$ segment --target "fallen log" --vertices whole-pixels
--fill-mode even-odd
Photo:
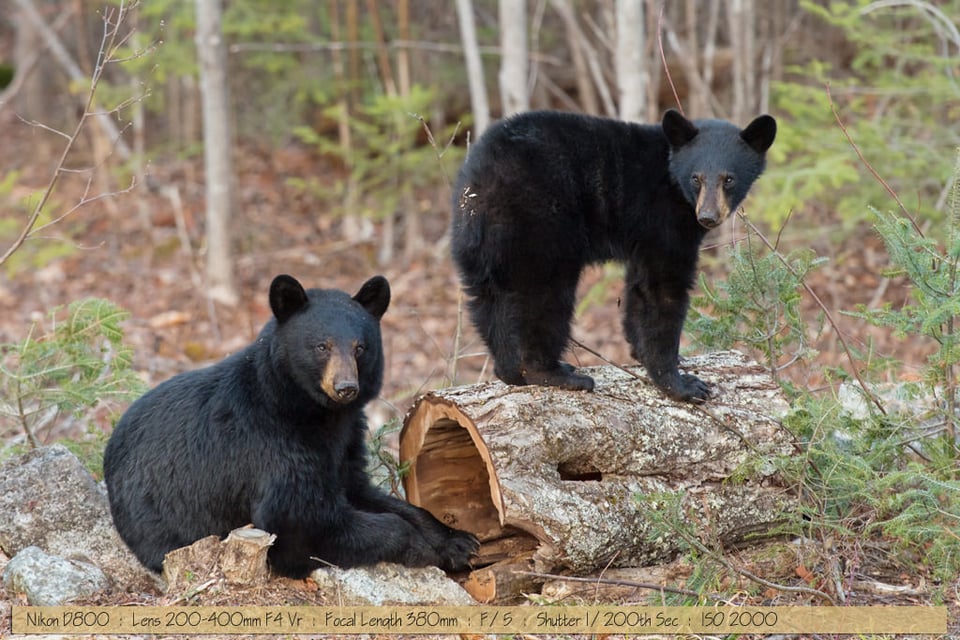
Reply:
[[[663,493],[681,495],[685,513],[723,544],[732,544],[781,522],[791,499],[767,465],[745,465],[748,461],[792,452],[792,439],[778,421],[789,407],[765,369],[735,351],[690,358],[683,367],[712,384],[714,397],[701,406],[669,400],[648,381],[642,368],[595,367],[587,370],[597,383],[592,394],[535,386],[514,387],[492,382],[434,391],[418,399],[405,418],[400,437],[400,460],[410,466],[404,481],[407,498],[450,525],[475,533],[482,543],[477,565],[509,566],[523,561],[534,570],[583,573],[608,566],[642,566],[670,559],[681,546],[677,536],[655,535],[650,516],[637,498]],[[474,579],[491,581],[490,572]]]

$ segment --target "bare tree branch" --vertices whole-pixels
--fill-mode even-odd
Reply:
[[[88,181],[82,200],[59,216],[39,227],[37,223],[63,175],[79,172],[66,166],[66,161],[87,122],[90,118],[108,122],[117,135],[112,138],[117,150],[126,149],[125,158],[129,156],[129,148],[124,144],[116,127],[107,116],[108,112],[98,112],[94,110],[96,93],[106,63],[112,61],[112,54],[119,42],[124,41],[129,36],[120,36],[119,29],[129,8],[122,4],[104,16],[104,33],[99,50],[98,63],[92,74],[82,114],[72,132],[66,133],[36,122],[30,124],[64,137],[66,143],[57,163],[53,175],[18,236],[0,257],[0,265],[4,264],[23,244],[32,235],[58,223],[87,204],[117,193],[103,194],[91,198],[87,197],[92,182]],[[38,29],[45,34],[47,45],[53,50],[59,49],[65,58],[72,62],[56,35],[42,19],[30,0],[16,0]],[[136,185],[132,185],[122,192],[130,191]],[[74,69],[79,73],[79,68],[74,65]],[[85,80],[81,73],[80,80]]]
[[[67,73],[71,81],[79,83],[87,80],[86,76],[71,56],[53,29],[44,21],[31,0],[15,0],[18,6],[42,36],[49,50],[60,65]],[[113,142],[117,150],[125,160],[131,156],[130,148],[122,138],[121,133],[113,121],[101,113],[93,113],[94,88],[101,78],[103,69],[102,64],[98,64],[93,73],[85,114],[91,114]],[[116,25],[109,23],[109,17],[104,17],[105,31],[100,50],[99,59],[104,60],[109,54],[117,39],[117,30],[125,10],[121,5]]]

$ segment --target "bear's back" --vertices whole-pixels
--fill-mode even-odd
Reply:
[[[462,170],[461,182],[482,181],[485,175],[494,174],[503,178],[527,179],[542,176],[544,181],[556,182],[558,177],[582,175],[589,179],[591,172],[607,172],[609,166],[619,163],[641,163],[648,166],[648,170],[664,167],[670,149],[660,126],[625,122],[583,114],[557,111],[530,111],[494,123],[470,149]]]

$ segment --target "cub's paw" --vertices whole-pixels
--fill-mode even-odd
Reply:
[[[678,374],[671,384],[662,386],[664,390],[672,399],[696,403],[702,403],[709,399],[711,395],[711,391],[708,384],[692,374]]]

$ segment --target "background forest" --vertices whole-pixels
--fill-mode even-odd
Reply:
[[[956,438],[960,236],[960,0],[781,0],[525,0],[435,2],[335,0],[230,0],[197,4],[183,0],[10,0],[0,22],[0,344],[0,454],[66,438],[95,464],[105,436],[130,397],[175,373],[204,365],[248,343],[270,315],[265,294],[273,275],[290,272],[307,285],[354,290],[374,272],[388,276],[395,295],[384,324],[388,379],[372,425],[391,424],[424,389],[491,378],[483,347],[461,319],[458,283],[448,257],[449,183],[470,143],[492,119],[527,109],[560,109],[655,122],[665,109],[680,106],[689,117],[721,117],[743,125],[758,113],[772,113],[780,127],[764,173],[740,216],[708,239],[698,297],[686,331],[690,350],[737,346],[771,367],[795,405],[787,424],[808,448],[784,468],[813,499],[799,526],[843,560],[831,569],[837,583],[818,587],[840,596],[849,577],[876,554],[893,577],[903,572],[939,584],[936,598],[949,599],[960,564],[960,487]],[[620,268],[607,265],[585,275],[575,337],[614,363],[630,360],[619,329]],[[576,346],[575,361],[594,365],[598,357]]]

